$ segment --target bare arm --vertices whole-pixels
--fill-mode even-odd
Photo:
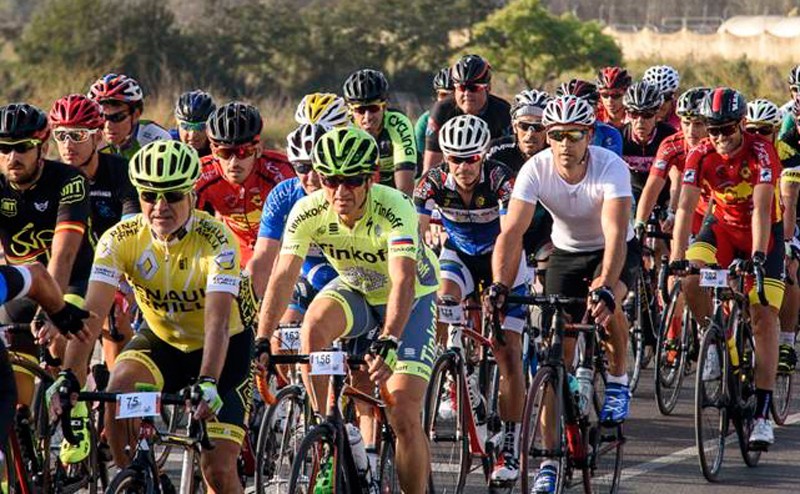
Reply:
[[[210,292],[206,294],[204,311],[205,331],[203,353],[199,375],[211,377],[218,381],[225,362],[228,349],[230,336],[229,327],[230,314],[234,296],[226,292]]]
[[[692,185],[684,184],[681,189],[673,234],[673,240],[671,248],[671,260],[683,260],[688,246],[689,236],[691,232],[692,217],[700,197],[700,188]]]
[[[415,170],[396,170],[394,173],[394,180],[396,188],[410,197],[413,195],[414,185],[414,178]]]
[[[673,211],[677,211],[678,203],[680,194],[681,186],[681,173],[676,167],[672,167],[669,172],[670,186],[670,193],[669,208]]]
[[[85,321],[90,333],[90,338],[85,342],[78,339],[72,339],[68,342],[65,354],[63,368],[72,370],[81,384],[85,383],[87,371],[87,365],[95,344],[100,335],[104,318],[96,315],[105,315],[110,313],[116,291],[116,286],[98,281],[90,281],[85,301],[85,309],[93,315]]]
[[[501,220],[501,232],[496,242],[492,257],[492,270],[494,282],[500,282],[509,288],[512,284],[516,277],[523,246],[523,236],[530,224],[535,211],[535,205],[512,197],[504,220]]]
[[[752,249],[753,253],[758,252],[766,253],[768,247],[771,230],[771,208],[774,207],[774,186],[770,184],[759,184],[754,187],[753,194],[753,202],[754,208],[752,218],[752,228],[753,238]]]
[[[271,338],[273,332],[287,308],[292,293],[303,264],[303,258],[290,254],[284,254],[279,256],[269,281],[259,315],[258,338]]]
[[[64,230],[56,233],[53,239],[51,251],[51,257],[48,263],[48,271],[58,284],[61,289],[65,291],[68,286],[74,263],[82,243],[83,239],[83,235],[75,231]]]
[[[263,237],[259,237],[254,248],[254,253],[246,267],[247,271],[251,274],[254,294],[259,298],[263,296],[268,282],[280,250],[281,242],[277,240]]]
[[[780,185],[781,197],[784,208],[783,214],[784,228],[784,239],[791,239],[794,233],[794,229],[797,219],[796,211],[798,200],[800,193],[800,182],[787,181],[782,179]]]
[[[608,200],[604,200],[601,213],[601,224],[605,242],[605,246],[600,275],[592,286],[607,286],[613,289],[619,280],[626,257],[626,238],[630,219],[631,197],[625,197]]]
[[[386,318],[383,333],[400,338],[408,322],[415,295],[416,269],[416,260],[408,257],[392,257],[388,263],[388,270],[391,286],[387,303]]]
[[[650,174],[648,177],[637,206],[635,221],[637,222],[647,222],[650,215],[666,182],[663,178]]]
[[[65,304],[62,291],[58,285],[45,268],[39,263],[34,263],[26,266],[31,276],[31,286],[28,292],[28,296],[39,304],[46,313],[52,314],[63,308]]]

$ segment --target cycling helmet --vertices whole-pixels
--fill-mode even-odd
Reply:
[[[434,77],[433,80],[433,87],[434,91],[454,91],[454,84],[451,72],[451,67],[441,69]]]
[[[201,123],[206,122],[210,114],[214,112],[216,106],[210,94],[201,90],[194,90],[181,94],[177,101],[174,112],[176,119],[184,122]]]
[[[52,127],[62,127],[92,129],[101,129],[104,125],[104,120],[101,114],[101,109],[98,103],[81,94],[70,94],[55,101],[49,113],[49,122]]]
[[[531,90],[524,90],[515,96],[510,112],[513,119],[526,115],[541,116],[547,104],[552,98],[549,94],[543,91],[533,89]]]
[[[46,114],[40,109],[32,105],[24,103],[14,103],[0,107],[0,139],[8,141],[15,141],[29,139],[38,139],[44,142],[49,138],[50,130]]]
[[[287,135],[287,155],[290,162],[311,162],[314,145],[321,136],[332,128],[326,125],[320,124],[305,123]]]
[[[800,65],[796,65],[790,70],[788,78],[788,82],[790,86],[800,86]]]
[[[676,106],[676,114],[680,117],[688,117],[688,118],[701,116],[700,113],[702,101],[711,89],[707,87],[695,87],[683,92],[678,99]]]
[[[781,124],[782,120],[782,115],[778,106],[772,102],[766,99],[757,99],[747,103],[746,107],[747,109],[745,118],[747,123],[758,123],[769,124],[773,126],[777,126]]]
[[[491,80],[491,66],[485,59],[478,55],[471,54],[464,56],[455,63],[451,69],[451,73],[454,83],[460,83],[465,84],[469,83],[482,84],[488,84]]]
[[[628,110],[644,112],[647,111],[656,111],[660,108],[664,101],[663,94],[656,85],[647,82],[643,81],[634,83],[627,89],[623,99],[623,105]]]
[[[379,156],[377,145],[373,137],[363,130],[353,127],[343,127],[332,129],[321,136],[314,145],[312,159],[314,170],[322,176],[353,176],[371,174],[376,170]]]
[[[207,132],[210,139],[215,142],[230,145],[244,144],[258,140],[263,126],[263,122],[258,109],[251,105],[240,102],[231,102],[218,108],[209,116]]]
[[[132,78],[122,74],[109,73],[98,79],[90,88],[88,94],[89,98],[100,103],[108,101],[117,101],[127,103],[137,103],[143,101],[143,92],[138,82]]]
[[[137,190],[162,191],[190,190],[200,175],[200,164],[198,154],[194,148],[180,141],[172,140],[158,140],[143,146],[132,158],[129,167],[129,176],[131,182]]]
[[[318,123],[333,127],[345,125],[349,122],[346,105],[343,99],[335,94],[331,93],[311,93],[303,97],[296,110],[295,115],[296,122],[300,124],[311,124]]]
[[[593,106],[596,106],[599,100],[599,93],[595,84],[587,80],[571,79],[571,80],[560,85],[556,90],[556,96],[573,95],[584,99]]]
[[[701,107],[701,115],[708,120],[709,125],[718,125],[734,121],[739,121],[746,115],[747,107],[746,101],[744,97],[740,92],[730,88],[724,87],[718,87],[709,92],[703,100]]]
[[[628,88],[632,84],[632,79],[627,70],[623,68],[611,66],[601,69],[598,73],[596,84],[599,89],[618,89],[623,90]]]
[[[387,80],[382,72],[371,69],[361,69],[349,75],[343,86],[343,92],[344,98],[347,103],[362,103],[376,101],[387,101],[389,94],[389,85]]]
[[[642,82],[648,82],[657,86],[662,95],[670,94],[676,92],[679,86],[680,79],[678,71],[672,67],[664,65],[650,67],[646,70],[642,78]]]
[[[460,157],[467,157],[484,153],[487,149],[491,138],[488,124],[481,118],[471,115],[462,115],[451,118],[440,128],[438,140],[442,153],[447,156]]]
[[[585,99],[572,95],[564,95],[551,99],[545,108],[543,116],[543,124],[547,127],[558,125],[572,125],[593,126],[595,122],[595,114],[594,109]]]

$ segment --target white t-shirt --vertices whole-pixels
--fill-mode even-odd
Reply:
[[[618,155],[601,147],[589,146],[588,168],[585,176],[578,184],[569,184],[557,174],[553,160],[552,150],[548,148],[531,157],[522,167],[517,177],[512,197],[534,205],[540,201],[553,217],[553,223],[551,239],[554,246],[559,249],[570,252],[590,252],[604,249],[605,243],[601,223],[601,213],[604,200],[626,197],[632,197],[630,173],[626,164]],[[626,240],[632,240],[634,233],[628,222]]]

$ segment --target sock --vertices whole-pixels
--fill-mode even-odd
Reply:
[[[545,467],[551,467],[556,470],[558,469],[558,461],[556,460],[544,460],[540,465],[540,469],[544,468]]]
[[[780,344],[786,344],[792,346],[794,346],[795,342],[795,333],[793,332],[780,332],[779,341]]]
[[[517,423],[509,421],[505,421],[504,424],[504,439],[503,450],[512,452],[515,458],[519,458],[519,443],[520,429]]]
[[[607,383],[620,384],[618,385],[628,386],[629,381],[627,373],[623,373],[622,375],[618,376],[614,376],[609,373],[606,373],[606,379]]]
[[[757,404],[756,403],[755,419],[767,419],[769,416],[769,409],[773,391],[756,388],[755,392]]]

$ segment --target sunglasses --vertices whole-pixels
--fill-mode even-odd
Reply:
[[[38,139],[29,139],[25,140],[12,142],[0,142],[0,154],[6,155],[15,152],[18,154],[26,153],[31,150],[42,144],[42,141]]]
[[[469,83],[465,84],[455,84],[456,89],[462,92],[478,92],[488,87],[488,84],[484,83]]]
[[[63,142],[70,141],[74,143],[82,143],[88,141],[91,135],[95,134],[98,131],[95,129],[57,129],[53,131],[54,139],[59,142]]]
[[[478,154],[464,157],[450,156],[446,157],[447,161],[451,163],[456,165],[465,164],[471,165],[480,162],[483,157],[483,154]]]
[[[207,124],[204,122],[196,122],[182,121],[178,121],[180,128],[187,131],[202,131],[206,129]]]
[[[623,97],[624,96],[624,92],[620,91],[600,91],[599,93],[601,98],[615,99],[619,99]]]
[[[335,189],[342,185],[349,189],[356,188],[364,185],[369,176],[367,175],[359,175],[355,176],[320,176],[321,183],[326,187]]]
[[[174,204],[183,200],[186,196],[188,192],[186,191],[168,191],[164,192],[146,191],[141,191],[139,195],[142,201],[149,204],[154,204],[163,198],[168,204]]]
[[[215,156],[224,160],[228,160],[235,156],[239,159],[245,159],[256,153],[256,144],[248,144],[231,147],[220,147],[212,144],[212,150]]]
[[[766,126],[749,126],[745,127],[746,131],[751,134],[759,134],[763,136],[771,136],[774,131],[773,126],[770,125]]]
[[[628,111],[627,113],[631,119],[650,119],[655,118],[657,112],[644,111],[646,112],[634,111]]]
[[[293,168],[297,174],[305,174],[309,173],[313,170],[313,166],[309,163],[305,163],[295,162],[296,163],[292,163]]]
[[[129,111],[121,111],[116,113],[110,114],[102,114],[102,116],[106,121],[114,123],[119,123],[123,121],[133,114]]]
[[[358,105],[351,105],[350,107],[353,112],[357,114],[363,114],[368,112],[373,113],[377,113],[381,111],[385,108],[386,104],[384,103],[372,103],[374,104]]]
[[[585,138],[588,134],[588,130],[580,130],[577,129],[573,130],[554,130],[547,133],[548,138],[555,141],[560,142],[566,139],[570,142],[578,142]]]
[[[719,126],[708,126],[707,129],[708,135],[716,137],[723,136],[727,137],[733,135],[738,127],[738,123],[735,122],[730,124]]]
[[[532,131],[537,133],[543,131],[545,128],[545,126],[539,122],[520,122],[515,122],[520,131],[525,132]]]

